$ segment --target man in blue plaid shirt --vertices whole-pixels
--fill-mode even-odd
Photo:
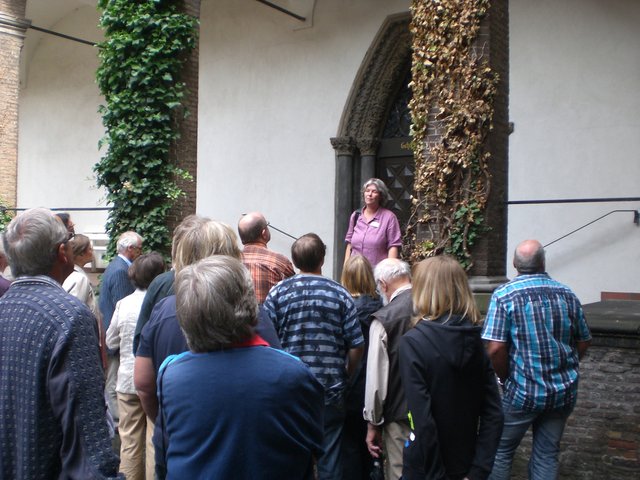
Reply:
[[[529,468],[529,479],[549,480],[557,478],[559,447],[565,424],[576,402],[579,373],[579,362],[589,346],[591,337],[579,300],[569,288],[552,279],[545,272],[545,252],[539,241],[527,240],[517,246],[514,257],[514,265],[519,274],[515,279],[497,289],[492,296],[482,334],[495,370],[504,388],[503,405],[505,419],[503,432],[490,479],[499,480],[510,478],[511,466],[515,451],[530,425],[533,425],[533,442]]]

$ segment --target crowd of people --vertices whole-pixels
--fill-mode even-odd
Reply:
[[[271,237],[268,221],[259,211],[242,216],[235,231],[226,224],[197,215],[187,216],[173,232],[170,269],[159,252],[144,253],[144,238],[135,232],[125,232],[117,239],[117,254],[104,270],[97,295],[83,269],[93,256],[90,239],[77,233],[68,215],[56,216],[47,209],[31,209],[12,219],[1,239],[0,268],[11,267],[12,282],[0,276],[0,392],[0,478],[108,478],[367,479],[383,474],[385,479],[508,479],[515,451],[528,428],[534,427],[529,472],[531,479],[557,479],[560,442],[566,421],[576,402],[580,360],[592,339],[579,302],[572,290],[548,277],[542,244],[530,239],[517,246],[513,262],[519,276],[494,291],[485,320],[481,319],[465,271],[454,258],[441,254],[410,266],[399,258],[401,243],[398,219],[386,207],[390,196],[382,180],[372,178],[363,185],[363,208],[351,214],[341,283],[322,276],[327,246],[312,232],[293,241],[290,259],[268,248]],[[116,433],[120,441],[117,452],[112,441]]]

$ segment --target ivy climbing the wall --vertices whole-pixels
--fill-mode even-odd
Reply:
[[[496,93],[497,77],[487,65],[482,46],[475,43],[479,32],[481,19],[487,14],[489,0],[413,0],[411,8],[412,18],[413,49],[411,86],[413,95],[409,105],[412,116],[412,148],[416,164],[412,213],[405,239],[407,257],[414,262],[443,251],[452,254],[468,269],[472,264],[470,249],[485,228],[483,215],[486,205],[490,182],[487,164],[490,156],[485,147],[485,140],[491,128],[493,113],[493,100]]]
[[[106,199],[112,206],[105,228],[110,237],[108,256],[114,255],[116,238],[124,231],[134,230],[144,236],[146,248],[167,252],[170,242],[170,234],[167,224],[167,213],[177,198],[184,194],[177,184],[177,180],[189,178],[189,174],[170,160],[170,149],[178,137],[178,122],[187,114],[181,103],[185,94],[185,84],[179,80],[180,72],[189,52],[195,47],[197,19],[179,11],[179,0],[100,0],[98,5],[101,12],[100,24],[107,39],[98,46],[100,63],[97,73],[97,82],[106,103],[99,108],[106,132],[99,145],[107,150],[94,168],[98,186],[106,188]]]

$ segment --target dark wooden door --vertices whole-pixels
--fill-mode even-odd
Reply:
[[[411,213],[411,197],[413,190],[413,184],[415,168],[412,152],[403,147],[411,140],[407,137],[401,138],[386,139],[381,142],[376,164],[376,176],[385,182],[390,192],[391,200],[387,207],[397,215],[403,234]]]

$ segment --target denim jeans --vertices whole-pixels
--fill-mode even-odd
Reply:
[[[514,408],[507,402],[503,401],[504,425],[493,468],[489,480],[508,480],[510,477],[513,458],[516,450],[529,427],[532,426],[533,432],[532,450],[528,466],[529,480],[552,480],[557,478],[559,462],[558,461],[560,442],[567,419],[572,411],[572,407],[543,412],[525,412]]]
[[[325,452],[318,459],[317,466],[318,480],[342,480],[343,474],[342,451],[341,452],[342,436],[346,413],[345,407],[342,405],[325,405],[324,416],[324,438],[322,446]]]

